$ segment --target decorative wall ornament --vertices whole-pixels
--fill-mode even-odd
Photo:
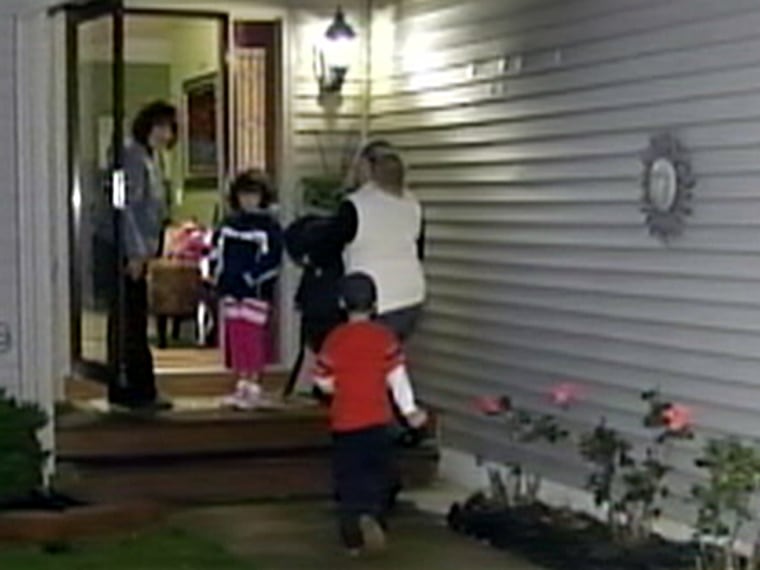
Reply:
[[[679,140],[671,133],[666,132],[652,137],[649,146],[641,156],[644,167],[643,178],[642,210],[646,216],[646,221],[650,234],[666,242],[682,233],[685,220],[692,212],[692,191],[696,184],[689,155]]]
[[[210,185],[215,187],[219,169],[220,149],[219,123],[220,77],[218,73],[211,73],[183,82],[184,101],[183,142],[186,184],[195,185]]]

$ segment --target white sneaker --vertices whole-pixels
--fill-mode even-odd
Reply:
[[[359,525],[363,540],[365,550],[369,553],[379,553],[384,551],[387,545],[387,541],[384,529],[376,519],[367,515],[360,516]]]
[[[262,404],[262,389],[258,384],[252,383],[241,379],[237,384],[234,393],[222,399],[222,406],[244,411],[254,410]]]

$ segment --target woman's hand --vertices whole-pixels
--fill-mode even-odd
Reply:
[[[423,410],[418,410],[406,416],[407,422],[411,428],[415,429],[419,429],[424,427],[428,422],[428,414]]]
[[[126,270],[127,274],[132,280],[137,281],[145,277],[147,269],[147,260],[140,258],[136,258],[134,259],[130,259],[127,263]]]

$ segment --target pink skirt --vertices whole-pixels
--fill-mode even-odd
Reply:
[[[270,341],[268,331],[270,307],[268,303],[255,299],[238,300],[227,298],[222,301],[220,313],[222,324],[222,346],[226,366],[242,378],[254,377],[262,372],[268,363],[270,355]]]

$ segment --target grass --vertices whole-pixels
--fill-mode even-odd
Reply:
[[[33,547],[4,549],[0,546],[0,567],[4,570],[113,570],[256,570],[256,567],[234,557],[218,544],[175,530],[166,529],[124,538],[70,545],[64,545],[42,549]]]

